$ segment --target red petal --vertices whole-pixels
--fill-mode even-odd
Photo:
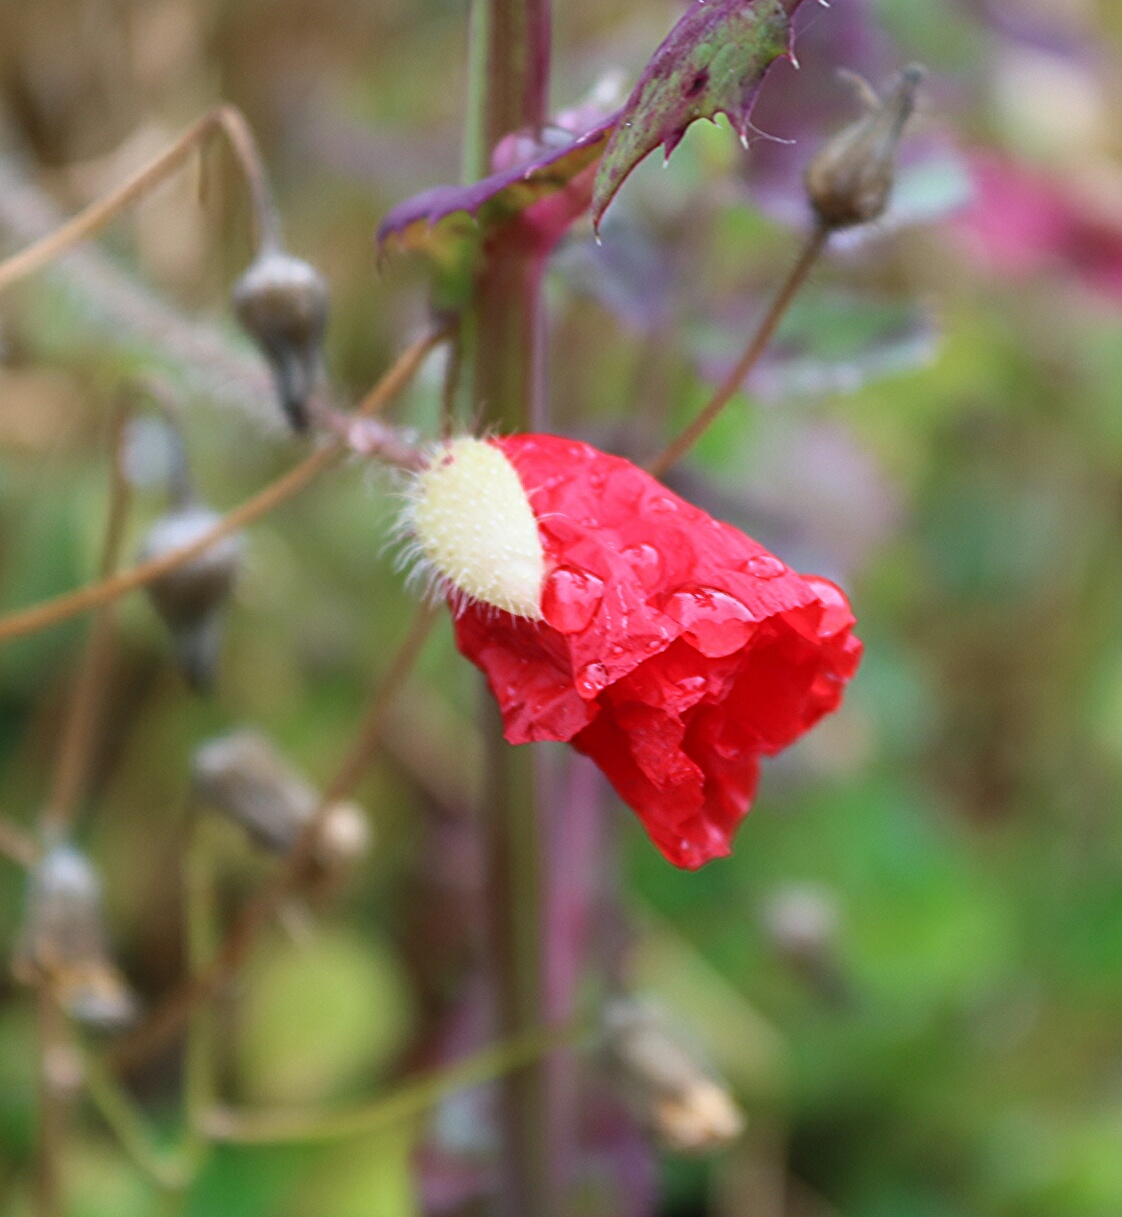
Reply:
[[[540,623],[470,604],[456,618],[457,645],[484,671],[502,712],[506,736],[512,744],[545,739],[569,741],[596,761],[669,860],[690,869],[726,853],[755,792],[760,758],[787,746],[838,705],[845,683],[855,672],[862,646],[851,634],[854,619],[843,593],[825,579],[798,576],[752,539],[680,499],[635,465],[582,444],[550,436],[527,435],[495,440],[516,468],[532,500],[547,559]]]

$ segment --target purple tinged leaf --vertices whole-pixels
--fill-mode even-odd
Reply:
[[[725,114],[743,142],[747,143],[752,107],[767,69],[779,58],[791,55],[791,17],[802,0],[696,0],[656,51],[623,108],[620,120],[604,153],[593,189],[592,210],[596,226],[622,183],[638,163],[661,144],[668,158],[692,122]]]
[[[577,112],[582,125],[590,124],[577,135],[560,128],[551,128],[552,146],[530,145],[528,157],[519,137],[511,137],[495,151],[500,164],[516,155],[519,162],[467,186],[440,186],[412,197],[391,210],[378,228],[376,241],[380,254],[407,251],[425,253],[448,275],[469,278],[490,240],[501,230],[505,242],[522,244],[529,252],[544,256],[577,218],[587,210],[591,196],[593,169],[603,152],[618,116]]]

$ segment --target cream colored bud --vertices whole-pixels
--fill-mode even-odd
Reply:
[[[545,560],[537,523],[528,495],[514,467],[500,447],[488,441],[465,437],[449,441],[435,451],[427,466],[413,478],[405,522],[426,564],[449,589],[465,597],[523,617],[539,619]]]

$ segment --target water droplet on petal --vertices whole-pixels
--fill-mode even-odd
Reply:
[[[609,682],[609,675],[605,666],[597,661],[583,667],[577,674],[574,681],[576,690],[580,696],[586,700],[592,700]]]
[[[641,543],[623,548],[622,554],[631,567],[644,590],[651,590],[658,585],[662,574],[662,559],[657,549],[651,544]]]
[[[747,563],[747,572],[760,579],[768,579],[775,578],[785,573],[787,568],[782,561],[770,554],[763,553],[750,558]]]
[[[546,621],[562,634],[571,634],[579,632],[587,627],[596,613],[604,594],[604,584],[598,577],[572,567],[559,567],[546,580],[542,595],[542,612]]]
[[[684,639],[710,658],[733,654],[744,646],[755,632],[756,624],[746,606],[728,594],[712,588],[695,588],[677,592],[670,597],[663,611],[682,626]]]

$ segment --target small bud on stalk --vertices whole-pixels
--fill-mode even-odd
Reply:
[[[693,1052],[668,1028],[658,1011],[633,999],[617,998],[608,1003],[604,1012],[604,1051],[609,1071],[631,1112],[665,1150],[689,1154],[708,1154],[724,1148],[744,1131],[744,1117],[725,1084],[702,1064]]]
[[[256,258],[234,287],[233,299],[240,322],[262,351],[271,366],[281,406],[294,431],[306,431],[309,421],[308,404],[318,379],[329,301],[328,287],[323,277],[310,263],[274,248],[267,248]]]
[[[213,739],[199,747],[193,761],[193,782],[197,798],[237,822],[258,845],[274,854],[287,854],[321,802],[318,792],[292,767],[264,735],[249,728]],[[322,870],[336,872],[349,868],[370,850],[370,829],[362,810],[351,802],[334,803],[323,816],[316,839],[314,860]]]
[[[148,584],[147,590],[154,607],[171,631],[179,665],[192,686],[203,690],[212,682],[220,647],[222,614],[241,567],[244,545],[243,536],[237,534],[220,539],[197,556],[165,573]],[[185,547],[212,529],[222,519],[218,514],[197,503],[190,502],[172,509],[155,522],[141,545],[141,559],[148,561]]]
[[[46,983],[63,1010],[73,1019],[108,1029],[122,1026],[135,1018],[137,1003],[110,955],[103,917],[100,880],[89,861],[71,845],[59,845],[47,850],[31,871],[23,919],[12,968],[17,979],[26,984]]]
[[[813,884],[793,883],[776,890],[764,904],[761,913],[764,930],[777,954],[824,999],[835,1004],[843,1003],[848,997],[846,980],[839,966],[836,951],[840,917],[836,898],[830,890]]]
[[[805,175],[806,190],[820,224],[830,231],[871,222],[882,216],[888,204],[894,180],[896,153],[906,124],[914,109],[917,92],[924,73],[919,65],[910,65],[900,72],[886,96],[881,100],[861,77],[848,74],[857,86],[866,111],[864,116],[843,130],[825,145],[810,162]]]

